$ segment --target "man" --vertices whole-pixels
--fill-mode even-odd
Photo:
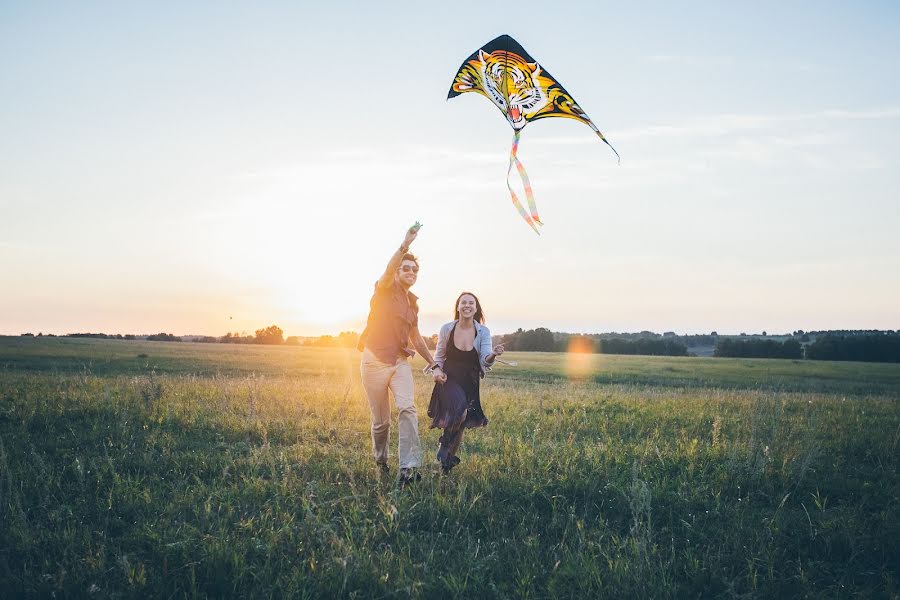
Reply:
[[[408,290],[417,280],[419,266],[416,257],[409,253],[409,247],[416,237],[420,226],[418,223],[407,231],[403,243],[393,254],[383,274],[377,282],[371,300],[367,326],[360,339],[359,347],[363,352],[360,369],[364,388],[371,409],[373,455],[383,475],[389,473],[388,460],[389,435],[391,418],[389,390],[399,411],[399,480],[402,486],[420,478],[415,469],[421,465],[421,452],[414,395],[413,375],[408,359],[416,354],[409,346],[410,342],[432,367],[435,363],[418,329],[418,313],[417,296]]]

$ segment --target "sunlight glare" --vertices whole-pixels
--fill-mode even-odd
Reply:
[[[571,380],[579,380],[584,379],[590,375],[592,371],[592,364],[594,355],[594,343],[589,338],[573,336],[570,341],[567,349],[565,361],[565,370],[567,377]]]

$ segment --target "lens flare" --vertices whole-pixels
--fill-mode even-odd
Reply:
[[[595,347],[594,341],[587,337],[573,336],[570,340],[567,349],[565,364],[565,371],[568,378],[574,380],[585,379],[592,373]]]

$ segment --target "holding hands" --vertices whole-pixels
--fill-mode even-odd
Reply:
[[[443,371],[440,366],[435,365],[431,372],[433,379],[434,383],[438,383],[442,384],[447,381],[447,375]]]

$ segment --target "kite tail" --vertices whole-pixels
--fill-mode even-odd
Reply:
[[[617,160],[618,164],[621,164],[621,158],[619,154],[615,149],[608,141],[595,125],[591,122],[588,123],[602,141],[607,144],[615,154],[617,156]]]
[[[538,215],[531,185],[526,170],[516,156],[520,137],[520,130],[515,130],[510,156],[510,160],[507,177],[507,183],[513,203],[520,215],[532,228],[535,232],[539,234],[538,227],[543,225]],[[524,207],[513,189],[509,179],[514,165],[515,165],[522,181],[530,211],[526,211]]]

